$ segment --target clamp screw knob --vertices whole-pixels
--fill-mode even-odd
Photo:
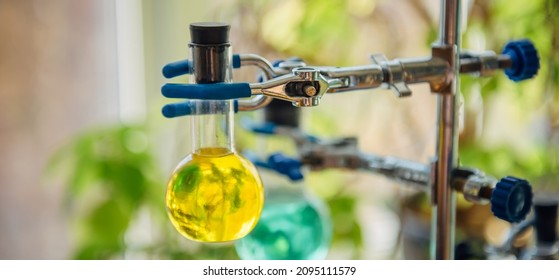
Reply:
[[[530,211],[532,204],[533,194],[531,185],[525,180],[516,178],[511,176],[508,176],[501,179],[496,185],[491,195],[491,210],[496,217],[509,222],[514,223],[522,221]]]
[[[511,59],[513,65],[509,68],[505,69],[505,74],[513,81],[520,81],[532,78],[536,75],[540,67],[539,57],[536,49],[533,43],[529,40],[523,39],[524,40],[510,41],[505,45],[502,54],[508,55]]]

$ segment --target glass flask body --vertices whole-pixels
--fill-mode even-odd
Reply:
[[[166,206],[169,218],[176,229],[184,236],[194,241],[207,242],[223,242],[236,240],[248,234],[256,225],[262,210],[264,199],[262,182],[253,164],[237,153],[234,148],[233,125],[233,100],[194,100],[190,102],[192,138],[192,151],[174,170],[168,182],[166,196]],[[199,60],[193,59],[193,77],[196,83],[231,82],[230,51],[229,45],[206,47],[190,44],[191,55]],[[221,63],[227,65],[216,70],[203,64],[209,63],[221,58]]]

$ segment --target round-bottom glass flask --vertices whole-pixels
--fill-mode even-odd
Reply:
[[[177,230],[186,237],[195,241],[210,242],[221,242],[237,240],[250,232],[256,224],[260,215],[263,205],[262,184],[252,163],[235,153],[223,148],[203,148],[185,158],[174,171],[169,181],[166,196],[166,204],[169,218]]]
[[[188,103],[192,130],[192,152],[175,169],[168,182],[166,196],[166,206],[168,215],[175,228],[184,236],[195,241],[206,242],[223,242],[236,240],[245,236],[254,228],[262,211],[264,200],[264,193],[260,176],[252,163],[241,156],[234,149],[233,121],[234,115],[233,100],[192,100]],[[231,54],[228,36],[229,25],[217,23],[198,23],[190,25],[192,42],[189,46],[191,51],[193,81],[198,84],[231,82]]]

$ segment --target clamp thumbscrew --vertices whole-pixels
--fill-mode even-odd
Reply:
[[[520,81],[532,78],[536,75],[540,67],[539,57],[536,49],[533,43],[530,40],[524,39],[523,40],[509,41],[505,46],[502,53],[510,57],[512,64],[510,68],[505,69],[505,73],[511,81]]]
[[[501,179],[495,186],[490,198],[491,204],[491,210],[495,216],[503,220],[513,223],[519,222],[525,219],[532,207],[533,201],[532,203],[533,197],[532,188],[528,181],[510,176],[508,176]]]

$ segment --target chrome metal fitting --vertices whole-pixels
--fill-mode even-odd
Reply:
[[[491,51],[487,51],[480,54],[479,54],[478,58],[480,62],[480,70],[479,75],[483,77],[487,76],[491,76],[494,74],[495,70],[499,69],[499,63],[497,55],[493,52]]]
[[[392,60],[394,61],[389,61],[385,63],[383,68],[387,70],[388,76],[388,80],[386,83],[390,89],[394,91],[398,97],[406,97],[411,96],[412,93],[408,86],[407,86],[405,77],[406,73],[402,64],[399,60]]]
[[[318,68],[310,67],[301,67],[292,69],[292,73],[275,78],[261,83],[251,84],[251,91],[252,95],[263,95],[292,102],[294,106],[301,107],[310,107],[319,105],[320,99],[330,88],[339,87],[341,83],[338,79],[329,79],[324,77]]]
[[[484,205],[489,203],[489,199],[481,196],[482,189],[488,188],[492,188],[495,183],[495,179],[479,174],[475,174],[468,177],[465,182],[463,188],[463,194],[465,199],[471,202],[478,204]]]
[[[309,166],[311,170],[321,170],[330,168],[357,169],[361,168],[363,164],[357,145],[357,139],[353,137],[344,138],[336,139],[326,142],[317,143],[307,142],[299,148],[299,153],[301,156],[301,160],[304,164]]]

